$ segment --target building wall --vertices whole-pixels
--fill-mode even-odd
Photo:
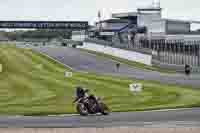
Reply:
[[[179,21],[174,21],[166,20],[166,33],[181,33],[190,32],[190,23],[183,22]]]
[[[86,35],[85,31],[80,31],[76,32],[72,32],[72,38],[70,38],[74,41],[83,41],[89,36],[87,35]]]
[[[149,33],[165,33],[165,21],[163,20],[157,20],[159,21],[154,21],[150,24],[149,25],[148,29]]]
[[[72,40],[75,41],[84,41],[87,37],[87,35],[72,35]]]
[[[163,22],[161,20],[161,15],[159,13],[147,14],[140,14],[142,13],[138,14],[138,25],[139,27],[146,26],[148,30],[147,32],[150,33],[150,32],[159,31],[163,31],[163,29],[160,29],[161,25],[163,25]]]
[[[146,26],[148,30],[147,32],[150,33],[164,33],[168,34],[173,33],[183,33],[190,32],[190,24],[191,23],[182,21],[170,20],[162,19],[161,14],[157,13],[139,13],[138,16],[138,26]]]
[[[167,40],[179,40],[192,41],[200,41],[200,35],[188,35],[184,34],[170,35],[171,34],[165,36],[166,41]]]

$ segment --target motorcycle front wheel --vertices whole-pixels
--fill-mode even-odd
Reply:
[[[103,103],[100,103],[100,113],[104,115],[109,115],[110,111],[107,105]]]

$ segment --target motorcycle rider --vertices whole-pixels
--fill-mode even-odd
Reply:
[[[191,68],[190,65],[186,64],[185,67],[185,73],[188,77],[189,76],[191,72]]]
[[[81,98],[89,98],[87,99],[91,100],[97,104],[98,104],[96,97],[93,95],[88,95],[89,90],[87,89],[81,88],[83,87],[78,86],[77,88],[76,86],[76,98],[74,102],[80,99]]]
[[[119,71],[120,65],[120,63],[116,63],[116,67],[117,71]]]
[[[84,98],[86,96],[87,90],[79,86],[76,88],[76,98],[81,99],[79,98]]]

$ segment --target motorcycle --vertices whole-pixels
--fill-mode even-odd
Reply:
[[[104,104],[100,98],[95,98],[98,100],[95,100],[89,96],[90,97],[85,97],[81,98],[76,101],[77,105],[76,104],[76,109],[79,114],[83,116],[86,116],[90,114],[95,114],[100,113],[104,115],[108,115],[110,111],[109,110],[109,109],[105,103]]]

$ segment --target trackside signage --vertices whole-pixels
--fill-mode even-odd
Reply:
[[[4,65],[0,64],[0,72],[3,72],[3,66]]]
[[[88,22],[86,21],[0,21],[0,28],[29,28],[46,29],[63,29],[80,30],[86,30],[88,27]]]
[[[66,70],[65,75],[65,77],[72,77],[73,76],[72,72],[67,72]]]

